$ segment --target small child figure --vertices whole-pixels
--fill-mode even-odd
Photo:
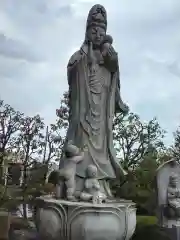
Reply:
[[[110,44],[111,46],[113,42],[113,38],[109,35],[106,35],[104,40],[103,45],[102,53],[103,57],[105,56],[110,46]]]
[[[100,192],[100,186],[99,182],[97,178],[97,167],[94,165],[89,165],[87,168],[87,179],[85,180],[84,189],[84,190],[81,194],[80,198],[84,201],[93,201],[93,203],[102,203],[107,198],[106,195]]]
[[[65,150],[65,157],[66,158],[62,159],[63,163],[62,168],[60,168],[59,173],[60,180],[64,182],[66,189],[66,198],[71,201],[76,200],[74,196],[75,184],[76,165],[82,161],[83,161],[84,157],[83,153],[82,152],[81,153],[79,148],[72,144],[68,144]]]

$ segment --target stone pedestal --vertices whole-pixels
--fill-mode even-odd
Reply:
[[[112,203],[100,204],[95,204],[84,202],[72,202],[61,200],[57,200],[50,198],[45,197],[37,199],[37,207],[35,216],[35,220],[40,239],[60,240],[126,240],[130,239],[133,234],[135,230],[136,224],[136,211],[135,204],[130,201],[126,201],[124,200]]]

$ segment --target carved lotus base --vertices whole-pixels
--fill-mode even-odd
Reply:
[[[72,202],[60,200],[56,200],[51,198],[39,198],[37,201],[37,212],[36,210],[35,220],[40,239],[59,240],[124,240],[128,240],[133,234],[135,230],[136,224],[136,211],[135,204],[124,200],[114,203],[99,204],[95,204],[83,202]]]

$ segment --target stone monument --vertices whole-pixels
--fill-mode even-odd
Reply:
[[[118,56],[112,45],[113,39],[111,36],[106,34],[107,28],[107,14],[105,8],[98,4],[91,8],[87,19],[85,39],[80,49],[72,55],[67,66],[69,90],[69,126],[63,151],[63,156],[60,162],[59,175],[59,181],[56,187],[56,198],[42,197],[37,199],[35,221],[41,239],[64,240],[100,240],[111,239],[128,240],[133,235],[136,225],[136,211],[135,204],[131,201],[121,200],[117,200],[113,198],[109,185],[109,181],[126,174],[116,158],[116,153],[113,144],[112,124],[115,112],[126,114],[129,110],[126,104],[123,103],[120,93],[120,78],[119,71]]]
[[[180,240],[180,164],[175,160],[177,159],[172,159],[164,163],[157,169],[156,182],[157,199],[158,209],[157,209],[159,224],[170,236],[172,239],[176,239]]]

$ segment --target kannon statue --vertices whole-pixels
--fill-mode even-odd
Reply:
[[[122,168],[117,159],[115,150],[113,144],[113,132],[112,130],[113,120],[115,112],[126,114],[129,111],[127,105],[123,103],[120,93],[120,80],[118,58],[117,52],[115,50],[112,45],[113,40],[111,36],[106,34],[107,28],[107,14],[105,8],[100,5],[95,5],[90,11],[88,16],[86,28],[85,39],[80,49],[71,56],[67,67],[69,90],[69,128],[67,132],[66,141],[63,149],[67,148],[69,142],[80,149],[83,152],[84,160],[76,165],[75,184],[76,184],[74,193],[77,198],[83,190],[86,177],[87,169],[89,165],[95,165],[97,169],[97,178],[100,184],[101,191],[108,196],[112,196],[108,184],[110,180],[120,176],[118,175],[127,174]],[[60,164],[60,169],[63,168],[63,159]]]

